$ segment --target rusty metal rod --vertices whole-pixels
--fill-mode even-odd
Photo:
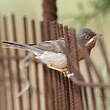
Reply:
[[[7,19],[6,17],[3,18],[4,28],[5,40],[9,40],[9,36],[7,35],[9,35],[8,31],[9,32],[8,28]],[[12,108],[12,110],[16,109],[15,108],[14,103],[14,95],[13,97],[14,91],[13,84],[11,80],[10,81],[10,87],[11,91],[10,89],[11,95],[12,106],[11,104]],[[11,63],[11,59],[9,59],[7,60],[8,66],[9,74],[9,78],[10,80],[12,76],[13,78],[13,73]],[[11,54],[9,49],[6,49],[6,53],[7,55],[11,55]]]
[[[12,24],[13,34],[13,39],[16,43],[17,41],[17,32],[16,23],[16,19],[14,14],[12,14],[11,17]],[[21,91],[22,86],[21,88],[20,75],[19,62],[19,59],[16,59],[16,67],[17,71],[19,74],[17,74],[17,75],[18,80],[17,78],[18,85],[18,90]],[[22,97],[19,98],[20,106],[20,110],[23,110],[23,101]],[[19,53],[17,49],[13,52],[16,52],[14,53],[16,57],[19,57]]]
[[[23,23],[24,35],[24,43],[27,44],[29,43],[29,38],[28,25],[28,20],[24,15],[23,19]],[[29,110],[33,109],[32,108],[32,106],[31,99],[32,99],[31,94],[31,89],[30,87],[28,92],[29,102]],[[29,65],[26,69],[27,77],[27,78],[30,82],[29,69],[30,71]],[[28,55],[28,52],[25,52],[25,55]],[[23,74],[25,74],[24,72]]]
[[[38,64],[35,60],[34,62],[35,70],[35,76],[37,88],[37,109],[40,110],[41,106],[40,108],[40,92],[39,88],[40,84],[39,86],[39,79],[38,68]],[[37,40],[36,31],[35,20],[32,20],[31,23],[31,27],[32,33],[33,43],[37,44]]]
[[[3,90],[1,91],[4,93],[1,97],[0,99],[1,101],[0,100],[1,109],[8,110],[7,103],[7,93],[6,80],[6,72],[4,71],[5,69],[5,63],[3,59],[0,59],[0,74],[1,72],[0,78],[1,76],[0,81],[2,79],[4,81],[1,85]],[[4,54],[3,48],[0,47],[0,55]],[[1,29],[0,32],[0,43],[2,40]],[[0,25],[0,30],[2,27],[1,26],[1,22]],[[3,109],[2,107],[3,105]],[[3,96],[3,97],[2,98],[2,96]],[[3,103],[3,104],[2,105],[2,103]],[[5,105],[4,106],[4,104],[5,104]]]
[[[106,63],[107,71],[109,79],[110,79],[110,65],[108,60],[107,55],[105,48],[104,42],[101,40],[103,39],[99,39],[100,49],[102,53],[105,63]]]

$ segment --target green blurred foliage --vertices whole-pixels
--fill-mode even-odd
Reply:
[[[110,0],[96,0],[92,1],[89,1],[89,2],[94,9],[94,11],[97,13],[101,13],[99,14],[105,15],[109,13],[110,9]]]
[[[87,10],[84,5],[80,2],[77,3],[77,7],[79,11],[79,14],[74,17],[74,19],[80,23],[82,25],[89,23],[87,22],[93,19],[96,19],[98,16],[100,20],[100,17],[104,17],[103,18],[107,16],[109,14],[110,10],[110,0],[88,0],[87,3],[87,5],[90,10]]]

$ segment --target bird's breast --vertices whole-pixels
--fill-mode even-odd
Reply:
[[[59,68],[63,68],[67,67],[67,59],[65,54],[60,53],[56,53],[48,51],[45,51],[43,54],[38,56],[37,54],[36,58],[41,60],[43,63],[48,64],[49,64],[54,67]]]

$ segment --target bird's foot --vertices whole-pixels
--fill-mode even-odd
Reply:
[[[67,77],[67,72],[68,72],[67,68],[62,69],[60,70],[61,74],[65,77]]]
[[[61,72],[62,75],[64,75],[64,77],[67,77],[66,71],[67,73],[67,68],[59,69],[61,68],[56,68],[52,66],[49,64],[48,63],[47,67],[54,70]]]

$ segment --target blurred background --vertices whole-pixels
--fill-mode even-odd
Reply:
[[[84,28],[85,27],[90,28],[96,32],[98,33],[102,33],[103,35],[103,39],[105,43],[105,47],[107,51],[108,57],[110,59],[110,17],[110,0],[57,0],[57,13],[58,17],[57,21],[62,24],[67,25],[74,28],[78,31],[80,28]],[[37,35],[37,39],[40,43],[41,39],[40,34],[40,22],[42,19],[42,0],[0,0],[0,16],[7,16],[10,22],[10,15],[14,13],[16,15],[17,21],[17,25],[21,27],[22,27],[21,21],[18,19],[21,19],[22,16],[25,16],[29,19],[27,20],[34,19],[36,22]],[[104,80],[106,80],[106,71],[105,62],[104,62],[99,49],[98,42],[97,42],[96,46],[92,51],[91,57],[100,72],[103,77],[104,75]],[[18,41],[21,42],[22,42],[23,36],[23,32],[22,28],[20,28],[17,30],[18,36]],[[81,69],[82,73],[85,73],[85,69],[84,68],[83,61],[80,62],[81,66]],[[11,30],[10,26],[11,24],[12,23],[8,22],[9,25],[8,26],[9,30]],[[11,36],[13,35],[11,34],[13,33],[9,32],[9,36]],[[0,18],[0,22],[2,26],[2,21]],[[10,41],[13,39],[10,37]],[[30,38],[32,37],[30,36],[29,36]],[[31,44],[31,39],[30,42]],[[30,33],[29,35],[31,35]]]

